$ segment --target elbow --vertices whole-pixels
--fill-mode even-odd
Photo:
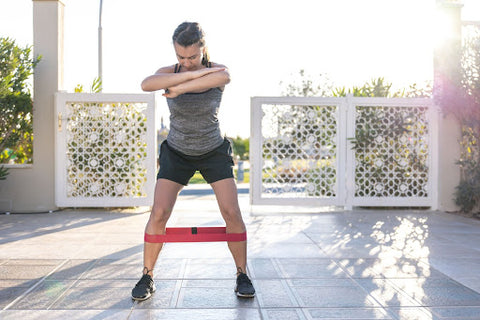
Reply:
[[[225,85],[230,83],[231,79],[230,74],[228,72],[224,72],[223,74],[224,78],[224,83]]]
[[[142,81],[141,85],[141,89],[144,91],[149,92],[154,91],[151,86],[151,84],[150,86],[147,80],[143,80],[145,81]]]

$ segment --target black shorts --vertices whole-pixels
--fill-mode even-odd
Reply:
[[[209,184],[227,178],[233,178],[233,167],[232,148],[229,140],[225,138],[224,142],[217,148],[203,155],[197,156],[192,156],[186,155],[170,147],[165,139],[160,148],[159,163],[160,167],[157,175],[157,179],[167,179],[186,186],[191,178],[197,170],[201,173],[203,177]]]

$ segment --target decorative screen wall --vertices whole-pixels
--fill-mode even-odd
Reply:
[[[342,161],[345,157],[345,150],[341,148],[345,133],[343,129],[346,116],[341,111],[343,104],[341,100],[310,98],[281,97],[283,98],[252,98],[251,146],[250,161],[251,168],[250,173],[252,203],[277,204],[332,204],[342,204],[344,200],[345,167]]]
[[[429,144],[429,131],[426,107],[390,107],[356,106],[355,137],[352,141],[355,147],[355,197],[415,197],[424,198],[428,196],[429,171],[430,167]]]
[[[287,197],[293,194],[309,197],[333,197],[337,194],[336,185],[337,170],[336,166],[337,152],[337,106],[305,106],[275,105],[262,105],[262,111],[264,115],[262,122],[262,130],[264,134],[262,144],[262,157],[263,161],[262,174],[263,181],[262,190],[263,196],[276,197]]]
[[[251,198],[252,204],[306,204],[356,206],[421,206],[432,207],[436,200],[435,182],[436,178],[436,167],[432,157],[436,150],[436,142],[432,133],[436,129],[431,99],[408,98],[403,99],[373,98],[356,98],[349,96],[345,98],[252,97],[251,117]]]
[[[57,96],[57,114],[58,118],[57,137],[56,190],[58,206],[73,206],[77,207],[92,206],[103,206],[101,207],[151,205],[153,200],[153,185],[155,178],[155,130],[154,95],[148,95],[67,94],[60,92]]]

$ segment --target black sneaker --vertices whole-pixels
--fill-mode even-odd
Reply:
[[[255,290],[250,279],[249,278],[245,273],[240,273],[237,277],[235,291],[238,297],[249,298],[253,298],[255,295]]]
[[[132,290],[132,299],[136,300],[137,301],[142,301],[146,300],[150,298],[152,293],[156,290],[155,284],[151,276],[145,273]]]

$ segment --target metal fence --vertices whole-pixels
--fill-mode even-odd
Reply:
[[[350,207],[355,206],[418,206],[436,208],[436,178],[437,173],[436,158],[436,114],[431,99],[409,98],[360,98],[349,96],[344,98],[285,97],[254,97],[251,101],[251,152],[250,195],[252,204],[301,205],[332,205]]]

